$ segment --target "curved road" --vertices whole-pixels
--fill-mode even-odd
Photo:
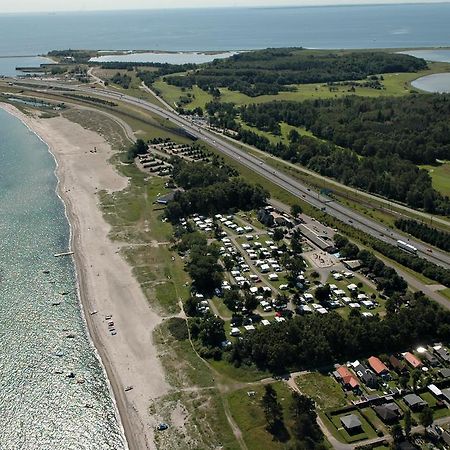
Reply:
[[[233,145],[227,140],[219,137],[215,134],[194,124],[187,119],[172,110],[168,110],[141,99],[106,89],[94,89],[58,83],[33,82],[27,81],[27,88],[33,83],[39,86],[57,87],[59,89],[70,89],[119,101],[135,106],[169,120],[186,131],[191,135],[204,141],[218,150],[228,156],[304,201],[319,209],[323,209],[329,214],[352,226],[389,244],[396,246],[396,241],[406,239],[403,235],[387,228],[375,221],[358,213],[343,205],[320,196],[318,192],[310,189],[298,181]],[[410,238],[409,243],[416,247],[420,256],[445,268],[450,268],[450,255],[446,252],[435,250],[430,254],[427,246],[421,242]]]

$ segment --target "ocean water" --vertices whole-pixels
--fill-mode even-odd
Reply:
[[[401,52],[420,58],[422,58],[428,61],[437,62],[450,62],[450,49],[422,50],[414,50],[405,52]]]
[[[0,450],[99,450],[120,450],[126,447],[104,373],[87,335],[78,300],[73,260],[69,257],[54,258],[54,253],[68,250],[70,231],[63,204],[55,191],[57,181],[54,173],[55,163],[46,146],[17,119],[0,110],[0,415]],[[67,377],[72,371],[76,378]]]
[[[0,58],[0,75],[9,76],[13,76],[24,75],[23,73],[16,70],[15,71],[16,67],[38,67],[42,64],[52,62],[49,58],[38,57],[16,57]]]
[[[269,8],[230,8],[105,12],[38,14],[0,14],[0,55],[27,55],[42,54],[52,49],[83,48],[106,50],[162,50],[171,51],[240,50],[270,47],[297,46],[316,48],[412,48],[450,45],[450,3],[437,4],[301,7]]]

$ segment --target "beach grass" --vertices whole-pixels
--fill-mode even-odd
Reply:
[[[154,332],[154,340],[158,347],[161,361],[167,374],[167,381],[171,384],[173,391],[166,396],[156,400],[151,407],[151,412],[172,425],[175,412],[185,417],[183,426],[175,426],[169,434],[161,435],[157,437],[160,448],[226,448],[232,450],[236,450],[240,448],[229,425],[226,413],[227,406],[221,394],[215,384],[215,374],[207,363],[199,357],[193,348],[189,340],[180,336],[176,337],[170,332],[170,322],[165,320]],[[183,319],[169,319],[173,320],[184,321]]]

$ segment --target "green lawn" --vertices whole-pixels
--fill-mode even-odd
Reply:
[[[450,196],[450,162],[446,162],[446,163],[434,165],[424,165],[420,166],[428,171],[432,179],[433,187],[444,195]]]
[[[302,393],[314,399],[320,409],[326,409],[342,407],[348,404],[349,400],[339,384],[333,379],[329,375],[318,372],[312,372],[298,377],[294,380]]]
[[[388,428],[377,415],[373,409],[371,408],[363,408],[362,412],[376,430],[381,430],[384,434],[388,434],[389,432]]]
[[[342,414],[330,414],[328,417],[332,420],[330,420],[335,431],[338,435],[338,439],[344,442],[351,443],[359,441],[366,439],[371,439],[377,437],[376,432],[366,419],[356,410],[347,411]],[[362,426],[362,432],[357,434],[350,435],[344,428],[340,420],[340,418],[349,414],[353,414],[358,417],[361,422]]]

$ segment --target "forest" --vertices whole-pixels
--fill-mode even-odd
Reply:
[[[395,221],[395,226],[399,229],[425,242],[435,246],[445,251],[450,251],[450,233],[444,232],[420,222],[410,219],[399,219]]]
[[[434,163],[438,159],[450,159],[450,95],[412,95],[400,98],[367,98],[352,96],[341,99],[298,102],[275,102],[238,108],[230,104],[211,103],[206,106],[213,125],[226,127],[235,130],[242,141],[293,163],[298,163],[325,176],[336,179],[344,184],[402,202],[414,208],[419,208],[431,213],[446,215],[450,214],[450,200],[433,188],[431,177],[427,171],[419,168],[416,164]],[[266,137],[242,127],[237,121],[238,117],[249,125],[263,131],[279,135],[281,121],[296,127],[304,127],[320,139],[301,135],[295,129],[289,133],[289,143],[273,143]]]
[[[389,312],[383,320],[378,315],[371,318],[365,318],[356,310],[351,312],[349,318],[345,319],[335,312],[324,315],[295,316],[292,320],[279,324],[273,324],[269,327],[259,327],[253,333],[248,333],[232,347],[230,358],[235,365],[253,364],[262,369],[267,369],[275,373],[285,373],[289,370],[299,370],[307,368],[322,367],[342,361],[346,361],[374,354],[388,353],[405,350],[418,343],[423,344],[440,340],[447,341],[450,337],[450,313],[418,292],[413,294],[409,293],[402,295],[398,301],[400,307],[394,312]]]
[[[418,164],[433,164],[438,159],[450,159],[450,95],[410,95],[402,97],[385,97],[371,98],[355,96],[349,96],[338,99],[324,99],[300,102],[275,102],[244,107],[240,111],[242,119],[247,123],[262,130],[280,134],[276,124],[283,122],[298,127],[304,127],[320,138],[334,143],[344,148],[349,148],[361,156],[383,158],[395,155],[402,159]]]
[[[276,94],[281,91],[288,91],[296,88],[291,85],[306,83],[328,83],[340,81],[359,80],[375,74],[406,72],[413,72],[427,68],[425,60],[406,55],[374,51],[366,52],[347,52],[313,51],[297,48],[279,48],[240,53],[226,59],[216,60],[208,64],[203,65],[183,76],[179,75],[167,77],[165,81],[175,86],[189,88],[196,84],[202,89],[209,92],[226,87],[252,97],[268,94]]]
[[[182,218],[197,213],[209,216],[222,212],[233,210],[251,210],[264,205],[269,195],[260,185],[251,185],[241,178],[230,175],[228,168],[219,166],[215,164],[205,164],[190,162],[184,162],[176,157],[173,161],[173,174],[175,182],[186,190],[176,192],[174,200],[168,204],[165,212],[166,216],[171,222],[176,223]]]

